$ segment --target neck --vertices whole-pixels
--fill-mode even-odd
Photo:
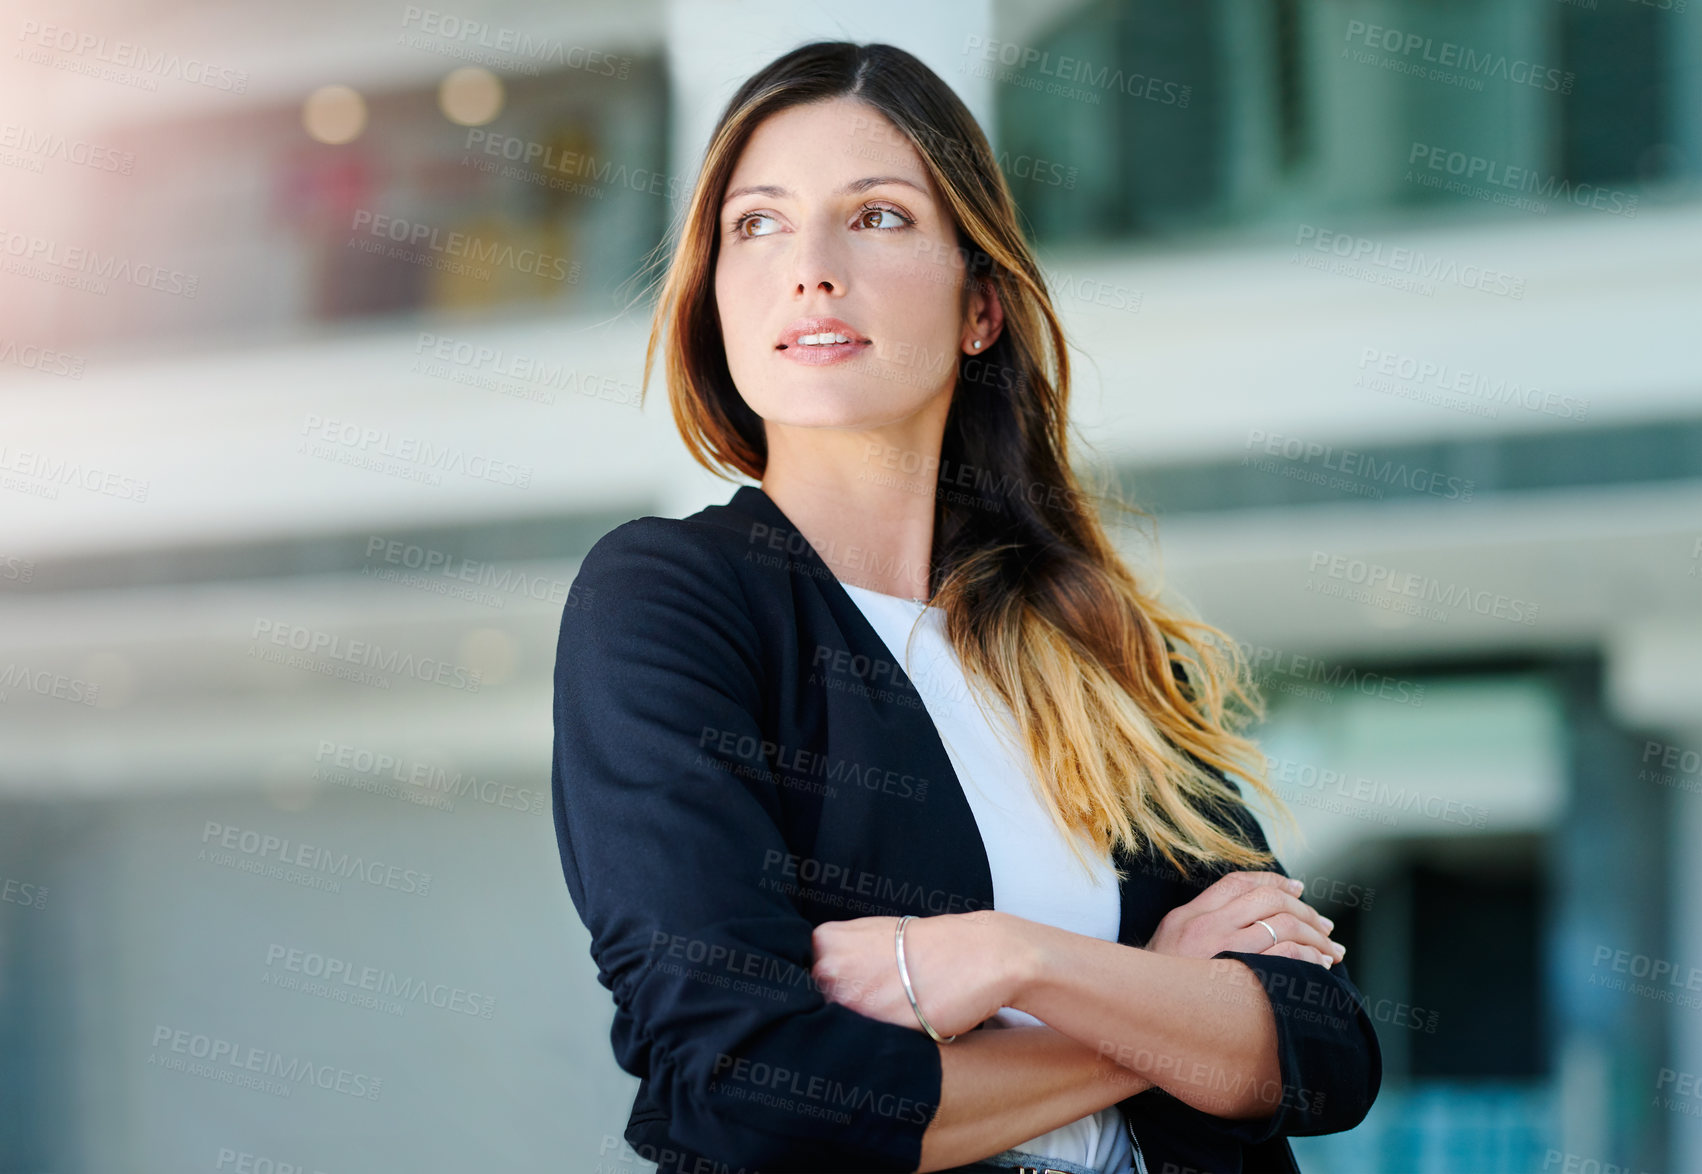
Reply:
[[[929,595],[939,444],[920,450],[849,432],[832,434],[836,443],[811,445],[808,452],[798,452],[794,446],[774,443],[777,430],[771,429],[768,461],[761,484],[765,493],[777,504],[841,582],[913,600],[925,600]],[[930,459],[917,459],[917,451],[928,452]]]

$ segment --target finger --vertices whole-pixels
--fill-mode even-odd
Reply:
[[[1333,922],[1293,894],[1265,886],[1249,891],[1224,909],[1224,913],[1244,918],[1242,924],[1249,924],[1256,918],[1269,918],[1280,913],[1290,915],[1311,925],[1321,934],[1327,936],[1333,929]]]
[[[1286,946],[1296,946],[1305,945],[1283,936],[1276,926],[1267,920],[1266,925],[1256,922],[1236,931],[1235,940],[1243,940],[1249,943],[1243,952],[1263,953],[1280,951]]]
[[[1339,957],[1339,946],[1305,923],[1285,913],[1276,913],[1268,917],[1255,920],[1252,924],[1238,930],[1236,939],[1251,942],[1249,949],[1260,951],[1274,949],[1284,943],[1293,943],[1334,958]]]
[[[1271,926],[1279,941],[1291,941],[1313,948],[1338,960],[1345,954],[1345,948],[1309,923],[1300,919],[1289,913],[1283,912],[1273,914],[1260,920]]]
[[[1271,870],[1231,872],[1220,878],[1194,898],[1190,905],[1195,905],[1200,913],[1214,912],[1249,893],[1262,891],[1298,893],[1300,882]]]
[[[1285,941],[1269,947],[1260,952],[1269,955],[1287,957],[1320,965],[1328,969],[1332,964],[1332,960],[1315,949],[1292,941]]]

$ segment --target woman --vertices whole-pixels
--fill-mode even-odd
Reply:
[[[1297,898],[1227,770],[1275,803],[1256,745],[1230,729],[1260,705],[1231,641],[1164,606],[1123,567],[1068,464],[1065,341],[987,140],[950,88],[912,56],[890,46],[822,42],[786,53],[744,84],[722,114],[673,252],[645,365],[646,386],[661,337],[676,424],[699,462],[760,481],[686,519],[641,518],[611,530],[586,555],[562,623],[556,671],[553,807],[565,877],[616,1010],[611,1039],[621,1068],[642,1078],[625,1139],[664,1171],[866,1171],[1051,1169],[1073,1174],[1297,1169],[1285,1136],[1343,1130],[1363,1119],[1381,1083],[1379,1045],[1324,919]]]

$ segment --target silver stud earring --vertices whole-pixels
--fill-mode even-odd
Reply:
[[[972,347],[976,349],[980,348],[982,344],[981,340],[976,339],[972,343]]]

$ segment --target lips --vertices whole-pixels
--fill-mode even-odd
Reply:
[[[871,345],[871,341],[855,328],[842,320],[834,317],[814,317],[797,319],[782,332],[776,350],[810,349],[809,345],[800,343],[800,339],[807,336],[821,334],[840,334],[850,339],[848,346],[855,347]],[[822,347],[823,351],[834,348]]]

